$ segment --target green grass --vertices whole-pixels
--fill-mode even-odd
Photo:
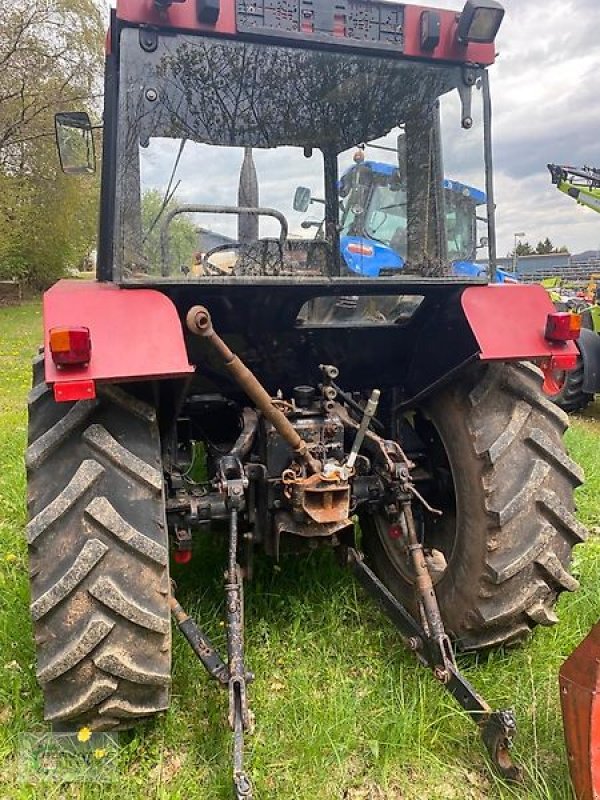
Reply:
[[[557,673],[560,664],[600,615],[600,538],[593,538],[577,552],[575,567],[583,589],[576,595],[563,596],[559,604],[560,626],[539,631],[524,648],[479,658],[460,658],[465,673],[495,707],[513,706],[517,711],[520,732],[514,753],[526,770],[525,784],[515,788],[502,783],[491,771],[476,730],[429,675],[403,650],[391,626],[325,552],[283,562],[279,571],[268,560],[258,559],[256,580],[247,589],[248,664],[258,677],[249,692],[257,728],[248,740],[247,757],[258,800],[467,800],[471,798],[521,798],[561,800],[571,798],[558,704]],[[26,441],[26,396],[29,384],[29,362],[41,337],[40,304],[0,310],[0,798],[165,799],[184,800],[229,798],[229,734],[225,725],[226,695],[208,679],[178,635],[174,635],[174,694],[171,711],[156,723],[121,736],[116,780],[113,784],[77,783],[20,784],[18,779],[20,738],[26,732],[44,731],[41,697],[34,678],[34,656],[28,610],[27,565],[23,534],[25,520],[23,454]],[[182,601],[221,646],[225,634],[220,623],[221,578],[224,554],[220,544],[207,540],[188,568],[175,574]],[[583,417],[575,418],[567,438],[570,450],[586,469],[588,482],[578,495],[580,517],[593,531],[600,532],[600,519],[596,500],[600,487],[599,420],[598,407]]]

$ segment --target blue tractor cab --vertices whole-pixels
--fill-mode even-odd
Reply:
[[[388,163],[368,160],[352,165],[342,176],[339,182],[341,217],[340,247],[346,266],[351,273],[367,277],[392,276],[404,268],[407,248],[406,234],[407,220],[406,188],[400,178],[398,167]],[[460,182],[443,179],[448,256],[455,276],[485,277],[486,269],[476,262],[477,240],[477,208],[486,203],[486,193]],[[516,282],[514,276],[497,268],[496,283]]]

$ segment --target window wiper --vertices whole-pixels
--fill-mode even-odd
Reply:
[[[171,191],[171,188],[176,171],[187,140],[188,139],[182,139],[179,149],[172,168],[168,184],[159,210],[142,240],[142,245],[144,244],[160,220],[164,212],[178,188],[181,182],[179,179]]]
[[[380,207],[376,210],[382,211],[389,210],[389,209],[405,207],[407,206],[407,202],[403,202],[405,203],[396,203]]]
[[[384,240],[380,239],[373,234],[365,228],[364,233],[365,237],[383,245],[386,247],[390,247],[389,243]]]

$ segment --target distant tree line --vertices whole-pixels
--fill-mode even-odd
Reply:
[[[49,285],[69,267],[75,267],[94,248],[98,198],[98,178],[91,176],[66,176],[60,171],[54,136],[54,113],[66,110],[87,110],[94,121],[99,118],[101,105],[103,32],[102,14],[94,0],[0,0],[1,35],[0,40],[0,279],[22,279],[38,289]]]
[[[519,241],[516,247],[516,251],[514,250],[507,255],[510,257],[519,256],[517,257],[536,255],[543,255],[557,253],[569,253],[568,248],[565,246],[555,247],[551,240],[547,237],[542,241],[541,239],[535,247],[531,246],[527,241],[523,242]]]

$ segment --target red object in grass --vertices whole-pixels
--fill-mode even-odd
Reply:
[[[569,767],[576,797],[580,800],[592,800],[600,796],[600,623],[597,623],[564,663],[560,670],[559,677],[563,724],[567,749]]]

